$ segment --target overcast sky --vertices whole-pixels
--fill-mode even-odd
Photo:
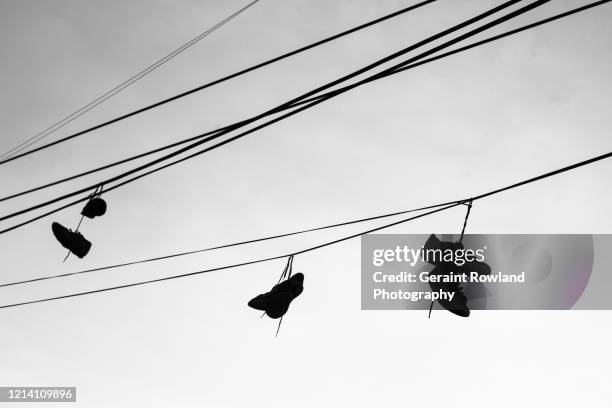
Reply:
[[[612,403],[609,312],[521,312],[475,311],[468,320],[438,311],[430,321],[422,311],[360,311],[360,244],[358,239],[296,257],[293,270],[305,273],[305,291],[292,305],[277,339],[275,322],[246,307],[247,300],[274,285],[284,265],[278,261],[96,295],[0,311],[0,386],[77,386],[79,407],[125,407],[362,406],[382,405],[504,407],[541,405],[607,407]],[[610,103],[612,60],[612,4],[364,86],[219,149],[107,194],[108,214],[83,223],[81,231],[94,245],[86,259],[71,258],[63,265],[64,250],[51,235],[52,220],[74,229],[81,207],[72,208],[0,237],[1,283],[205,247],[452,200],[476,194],[612,150]],[[0,148],[3,152],[98,96],[245,5],[248,1],[144,0],[115,1],[43,0],[0,0]],[[0,192],[2,196],[246,118],[356,69],[503,1],[442,0],[409,14],[65,144],[0,168]],[[390,0],[264,0],[168,64],[50,138],[65,135],[417,2]],[[467,231],[473,233],[612,233],[612,161],[584,168],[475,203]],[[320,234],[1,290],[0,304],[58,295],[187,272],[297,250],[377,225],[373,223]],[[395,233],[459,233],[463,222],[463,207],[386,230]],[[587,3],[583,1],[556,0],[500,28],[505,29]],[[3,214],[84,185],[78,182],[0,205]]]

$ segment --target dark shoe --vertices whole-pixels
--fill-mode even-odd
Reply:
[[[62,226],[61,224],[54,222],[52,225],[52,230],[55,237],[63,247],[67,249],[79,258],[82,258],[87,255],[92,245],[88,240],[83,237],[83,235],[78,232],[74,232]]]
[[[301,273],[297,273],[293,275],[288,279],[274,286],[270,293],[281,292],[290,292],[296,297],[302,293],[303,289],[304,275]]]
[[[438,300],[438,303],[445,309],[459,316],[466,317],[470,316],[470,310],[467,305],[467,298],[464,293],[461,283],[457,282],[431,282],[430,280],[429,285],[433,291],[440,291],[454,293],[453,300]],[[437,277],[454,274],[455,275],[470,276],[470,272],[475,272],[481,275],[488,275],[492,272],[490,266],[484,262],[475,261],[467,262],[463,265],[459,266],[452,262],[445,262],[440,259],[430,259],[428,256],[427,262],[435,266],[434,270],[428,275]],[[460,242],[446,242],[440,240],[432,233],[424,245],[424,250],[441,250],[443,254],[445,250],[450,250],[454,252],[465,248]]]
[[[277,319],[282,317],[287,312],[291,302],[303,292],[303,286],[304,274],[298,273],[288,279],[276,285],[268,292],[257,296],[248,302],[248,306],[257,310],[264,311],[270,318]]]
[[[429,285],[432,291],[437,292],[441,290],[445,292],[455,293],[454,294],[452,301],[448,300],[439,299],[438,302],[443,308],[461,317],[468,317],[470,314],[470,310],[467,305],[467,298],[464,293],[461,284],[458,282],[431,282],[430,280]],[[450,275],[450,273],[453,270],[443,266],[437,266],[429,273],[429,277],[434,276],[438,277],[446,275]]]
[[[277,293],[268,293],[260,295],[253,299],[248,304],[249,306],[257,310],[265,311],[266,315],[273,319],[281,318],[288,310],[290,304],[295,297],[289,292],[279,292]]]
[[[424,250],[429,251],[440,251],[435,254],[430,256],[427,256],[426,261],[431,264],[436,266],[445,265],[454,265],[454,262],[446,262],[442,260],[442,257],[445,252],[449,250],[454,252],[457,250],[464,249],[463,245],[460,243],[442,241],[437,238],[435,234],[431,234],[424,245]]]
[[[107,204],[103,199],[96,197],[89,200],[83,209],[81,214],[91,219],[97,216],[101,216],[105,214],[107,209]]]

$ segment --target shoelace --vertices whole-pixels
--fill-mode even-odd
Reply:
[[[89,199],[90,201],[95,198],[100,198],[103,191],[103,184],[97,186],[93,193],[91,194]],[[84,214],[83,216],[82,214],[79,222],[74,232],[70,229],[68,230],[72,233],[79,234],[82,238],[82,234],[78,231],[84,218]],[[69,250],[63,261],[64,264],[70,255],[71,251]]]
[[[293,259],[294,257],[295,256],[291,255],[288,260],[287,264],[279,280],[279,283],[285,276],[287,279],[291,278],[292,272]],[[281,316],[277,329],[275,336],[275,337],[279,337],[278,336],[283,319],[284,316]]]
[[[73,233],[82,237],[82,235],[78,230],[84,218],[84,216],[81,216],[80,220],[74,232],[72,229],[68,229],[70,233]],[[68,252],[64,259],[63,258],[63,263],[65,263],[69,256],[70,256],[71,252],[69,249]]]
[[[287,279],[291,278],[292,273],[293,255],[291,255],[288,259],[287,263],[277,283],[277,285],[281,283],[285,277]],[[278,335],[283,319],[284,316],[281,316],[277,329],[275,336],[276,338]],[[265,317],[266,312],[264,311],[260,317],[261,318]]]
[[[473,201],[474,200],[470,199],[466,202],[462,202],[467,206],[467,210],[462,229],[460,238],[458,242],[460,244],[462,244],[462,242],[467,224],[468,220],[471,210],[473,203]],[[456,282],[452,284],[457,284],[458,290],[465,297],[464,293],[463,292],[463,288],[460,283]],[[429,313],[428,318],[431,318],[431,315],[435,301],[432,301],[429,309]]]

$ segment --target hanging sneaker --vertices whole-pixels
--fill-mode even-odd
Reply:
[[[467,305],[467,298],[463,292],[463,288],[459,282],[431,282],[430,280],[429,285],[433,292],[437,292],[441,291],[453,294],[452,300],[446,299],[438,299],[437,302],[445,309],[461,317],[469,317],[470,313],[470,309]],[[452,269],[446,266],[436,266],[429,274],[430,278],[432,276],[440,277],[451,274]]]
[[[484,262],[482,262],[475,260],[468,262],[460,266],[456,265],[452,262],[446,262],[434,259],[430,261],[428,258],[428,263],[436,266],[449,265],[455,265],[456,273],[468,274],[471,272],[476,272],[480,275],[490,275],[491,271],[490,266]],[[455,251],[464,249],[463,244],[458,242],[448,242],[440,240],[432,233],[424,245],[425,250],[429,249],[434,250],[440,249],[442,251],[448,250]]]
[[[423,247],[425,251],[432,250],[441,250],[440,254],[443,254],[450,249],[453,253],[458,250],[464,249],[463,245],[458,242],[452,242],[442,241],[437,238],[435,234],[431,234],[427,240]],[[454,263],[452,262],[443,261],[442,256],[439,257],[433,256],[432,257],[428,256],[426,261],[431,264],[436,266],[445,265],[454,265]]]
[[[433,291],[442,291],[454,294],[452,301],[439,299],[438,302],[443,308],[459,316],[466,317],[470,316],[470,310],[467,304],[468,300],[463,290],[462,282],[431,282],[430,280],[429,285]],[[484,262],[474,260],[459,266],[452,262],[447,262],[440,259],[428,259],[427,262],[435,266],[434,270],[429,273],[429,275],[438,277],[456,275],[467,276],[472,272],[476,272],[480,275],[488,275],[492,272],[490,266]],[[440,250],[443,252],[447,250],[455,251],[464,249],[463,244],[458,242],[448,242],[440,240],[432,233],[424,245],[424,250]]]
[[[292,293],[294,297],[298,296],[303,292],[303,288],[304,276],[302,273],[296,273],[286,280],[281,282],[274,287],[271,291],[272,293],[277,292],[288,292]]]
[[[449,250],[454,253],[456,250],[464,249],[461,243],[456,242],[441,241],[435,234],[431,234],[424,245],[425,250],[437,250],[441,251],[438,255],[428,256],[426,261],[436,267],[428,275],[439,277],[447,275],[448,276],[461,274],[462,272],[453,261],[448,262],[443,260],[442,254]],[[432,291],[437,292],[441,291],[453,294],[453,300],[444,299],[439,299],[438,302],[443,308],[459,316],[466,317],[470,316],[470,310],[467,305],[467,299],[463,292],[463,289],[460,282],[431,282],[430,280],[429,285]]]
[[[264,311],[270,318],[275,319],[281,318],[288,310],[290,303],[303,292],[303,287],[304,275],[301,273],[297,273],[288,279],[275,285],[269,292],[259,295],[249,301],[248,306],[257,310]]]
[[[82,258],[87,255],[92,245],[87,239],[85,239],[81,233],[73,231],[64,227],[60,224],[56,222],[52,222],[52,230],[55,237],[63,247],[67,249],[79,258]]]
[[[97,216],[101,216],[105,214],[107,209],[107,204],[102,198],[96,197],[89,200],[83,209],[81,213],[82,215],[91,219]]]

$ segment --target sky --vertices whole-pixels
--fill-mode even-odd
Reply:
[[[514,408],[517,404],[608,407],[612,401],[609,340],[612,335],[608,311],[475,311],[467,320],[440,311],[429,319],[420,311],[360,311],[360,241],[356,239],[296,257],[293,271],[305,273],[304,292],[293,304],[276,339],[276,323],[246,306],[249,299],[273,286],[285,265],[282,260],[73,299],[0,310],[0,386],[77,386],[77,406],[92,407],[212,407],[341,405],[363,407],[391,404]],[[1,282],[9,282],[202,248],[468,197],[612,150],[610,104],[612,58],[612,4],[604,6],[356,89],[245,138],[104,195],[109,207],[106,216],[83,222],[80,231],[94,244],[87,258],[62,261],[66,252],[51,235],[51,221],[74,228],[80,216],[78,206],[0,236]],[[0,0],[0,152],[7,150],[98,96],[245,5],[247,1],[161,1]],[[487,0],[442,0],[387,22],[0,168],[0,192],[3,196],[240,120],[272,107],[501,3]],[[51,137],[63,136],[415,3],[403,1],[264,0],[169,63]],[[605,161],[476,202],[469,219],[467,233],[612,233],[610,177],[612,162]],[[0,289],[0,304],[84,291],[287,253],[381,225],[374,222],[315,234],[52,281]],[[383,231],[390,233],[460,233],[465,209],[457,208]],[[489,33],[494,33],[581,5],[586,1],[555,0]],[[0,204],[2,215],[87,184],[77,182]],[[87,180],[92,184],[119,171],[114,169]],[[7,227],[24,217],[0,223]]]

